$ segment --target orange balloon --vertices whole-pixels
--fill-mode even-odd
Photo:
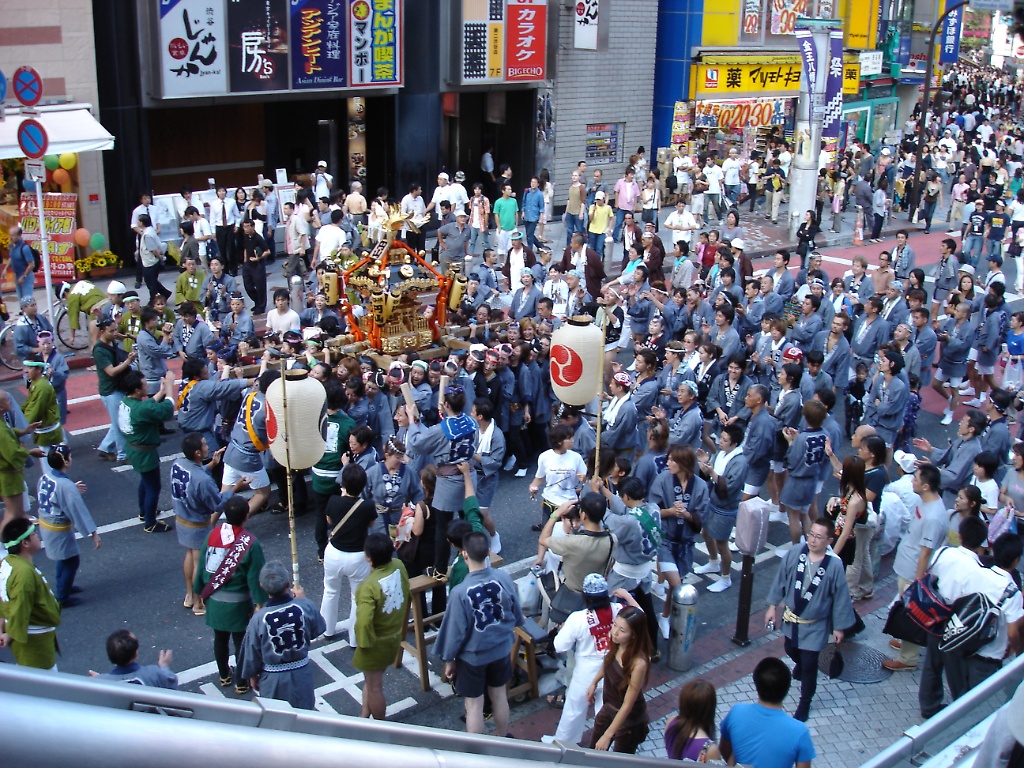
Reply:
[[[90,231],[85,228],[79,228],[75,231],[74,240],[77,245],[83,247],[88,246],[91,235]]]
[[[70,176],[67,170],[60,168],[53,172],[53,178],[54,182],[62,186],[68,184],[70,181]]]

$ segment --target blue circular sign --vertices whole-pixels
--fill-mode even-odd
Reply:
[[[0,73],[0,104],[6,99],[7,93],[7,78],[1,70]]]
[[[31,107],[37,105],[42,96],[43,86],[41,77],[37,70],[28,66],[24,66],[16,70],[13,77],[13,88],[16,99],[25,106]]]
[[[48,147],[48,137],[44,126],[35,119],[25,119],[19,125],[17,133],[20,147],[27,158],[38,159],[44,156]]]

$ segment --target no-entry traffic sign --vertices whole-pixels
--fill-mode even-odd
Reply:
[[[18,128],[18,133],[19,146],[27,158],[36,159],[44,156],[48,147],[48,137],[45,128],[39,121],[32,119],[27,119],[22,121]]]
[[[37,70],[29,66],[22,66],[15,71],[12,80],[12,86],[15,97],[24,106],[32,107],[39,103],[43,92],[43,81]]]

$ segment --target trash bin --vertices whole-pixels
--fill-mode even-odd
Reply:
[[[675,589],[672,595],[672,602],[670,618],[670,630],[667,666],[676,671],[683,672],[689,670],[693,664],[692,655],[697,623],[697,611],[698,593],[694,586],[684,584]]]

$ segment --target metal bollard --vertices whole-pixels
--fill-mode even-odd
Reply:
[[[305,290],[302,277],[298,275],[292,275],[289,281],[289,289],[292,308],[299,313],[306,307],[305,297]]]
[[[681,672],[689,670],[693,664],[693,649],[697,624],[697,610],[698,594],[695,586],[683,584],[673,591],[670,619],[670,632],[667,664],[671,669]]]

